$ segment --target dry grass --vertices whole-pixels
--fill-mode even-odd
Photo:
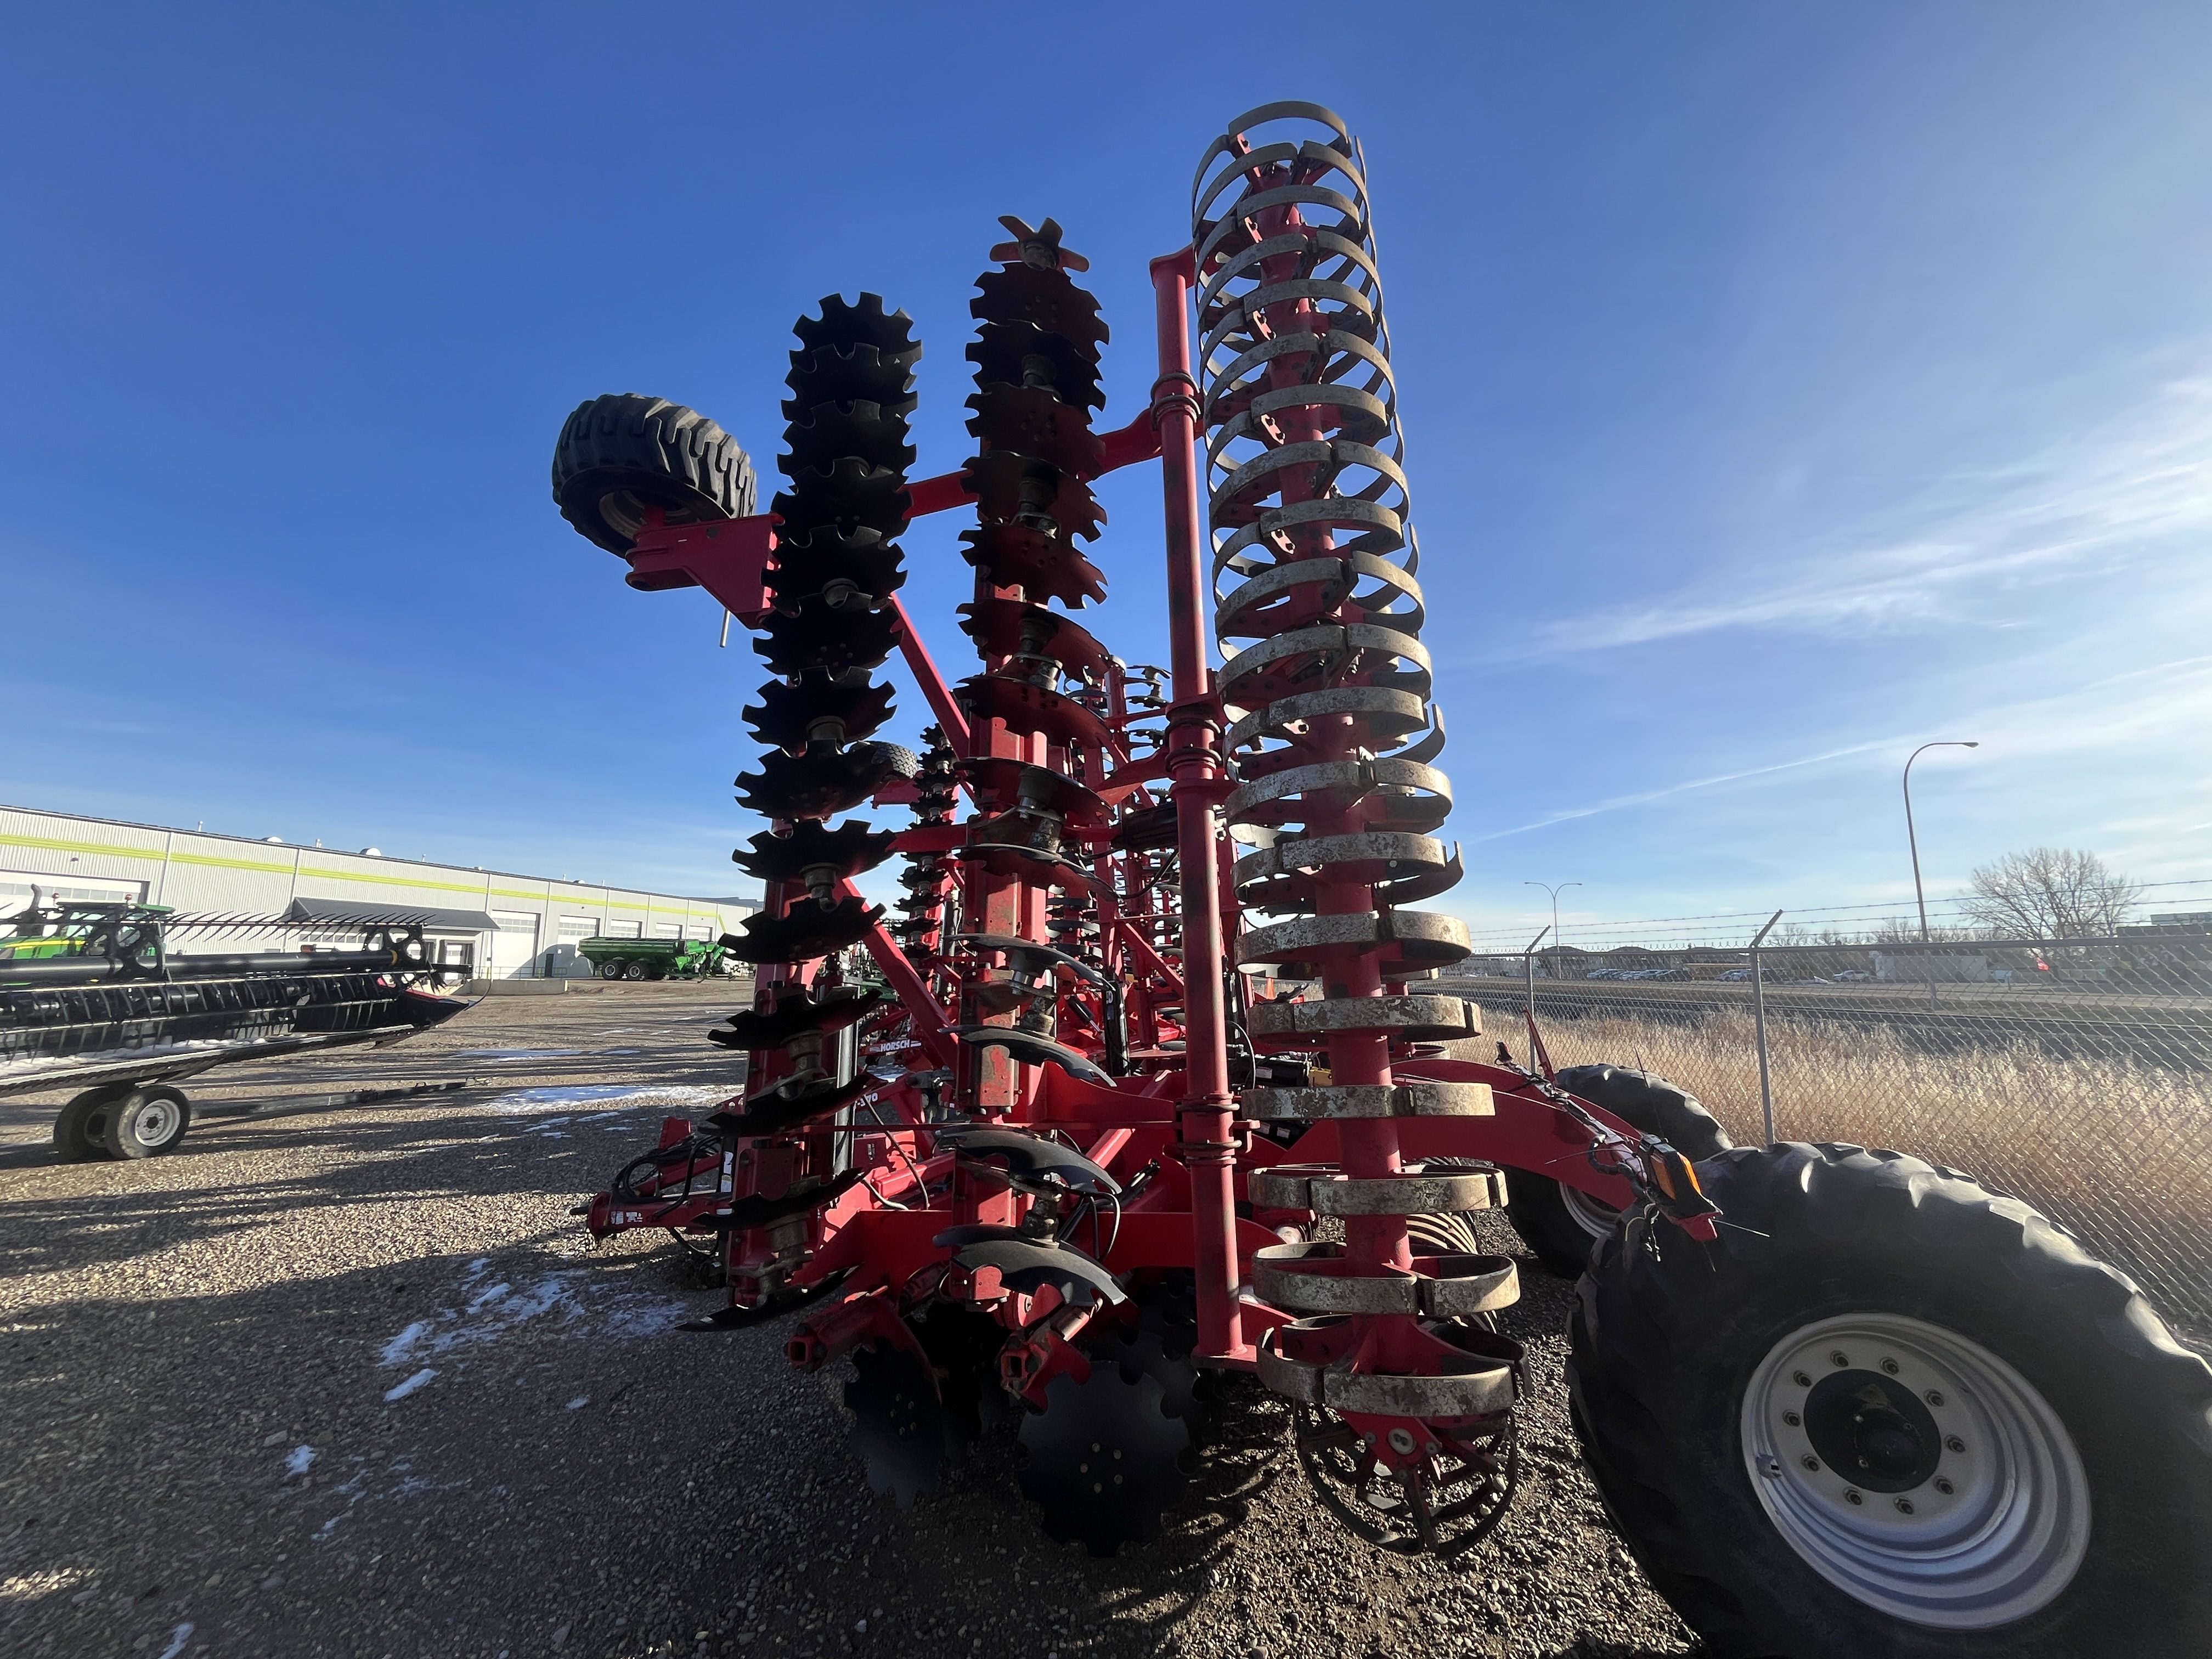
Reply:
[[[2160,1070],[2126,1059],[2063,1060],[2023,1042],[1930,1054],[1908,1047],[1890,1032],[1780,1021],[1770,1025],[1770,1050],[1778,1136],[1788,1140],[1838,1141],[1898,1150],[1956,1168],[2033,1204],[2075,1232],[2088,1248],[2135,1277],[2166,1317],[2201,1337],[2212,1332],[2212,1075]],[[1541,1030],[1555,1064],[1626,1063],[1662,1074],[1699,1097],[1740,1143],[1764,1138],[1752,1018],[1725,1011],[1686,1024],[1613,1017],[1546,1020]],[[1492,1028],[1510,1033],[1521,1021],[1519,1006],[1489,1008]]]

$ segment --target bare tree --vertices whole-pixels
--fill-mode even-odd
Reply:
[[[2063,939],[2111,936],[2141,898],[2142,886],[2112,870],[2097,856],[2086,851],[2039,847],[2008,854],[1972,872],[1966,909],[1978,923],[1999,938]]]

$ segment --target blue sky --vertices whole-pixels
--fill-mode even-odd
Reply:
[[[916,426],[924,474],[961,459],[967,296],[1004,211],[1061,219],[1112,323],[1107,424],[1133,414],[1151,375],[1146,258],[1180,245],[1191,170],[1226,117],[1271,97],[1316,98],[1345,112],[1368,146],[1436,655],[1470,878],[1448,902],[1487,933],[1532,932],[1546,904],[1523,880],[1568,881],[1567,937],[1595,921],[1909,901],[1897,768],[1927,738],[1978,738],[1915,769],[1930,896],[1957,892],[1973,865],[2038,842],[2087,848],[2149,880],[2212,877],[2212,587],[2204,576],[2212,515],[2212,14],[2197,5],[1273,5],[1266,28],[1187,7],[684,8],[47,9],[10,21],[16,77],[0,117],[0,801],[705,894],[732,890],[727,849],[752,829],[729,799],[751,746],[737,714],[762,675],[701,593],[639,595],[555,514],[545,471],[561,419],[586,396],[635,389],[701,407],[773,470],[788,321],[830,292],[874,289],[911,312],[927,346]],[[1103,635],[1127,657],[1160,659],[1157,474],[1109,478]],[[952,661],[964,568],[940,520],[909,535],[909,604]]]

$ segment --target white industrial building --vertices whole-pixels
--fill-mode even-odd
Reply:
[[[374,849],[356,853],[0,805],[0,921],[39,898],[132,899],[193,915],[222,914],[287,918],[336,943],[358,918],[418,917],[445,961],[471,960],[481,978],[588,977],[592,970],[574,946],[591,936],[707,939],[736,929],[757,904],[738,898],[687,897],[382,856]]]

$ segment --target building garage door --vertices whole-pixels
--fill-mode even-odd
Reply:
[[[594,918],[563,916],[557,920],[555,945],[547,953],[545,972],[552,977],[592,977],[594,972],[592,963],[576,951],[580,941],[597,935],[599,927]]]
[[[536,977],[539,917],[535,914],[494,910],[491,914],[498,929],[491,937],[489,978]]]

